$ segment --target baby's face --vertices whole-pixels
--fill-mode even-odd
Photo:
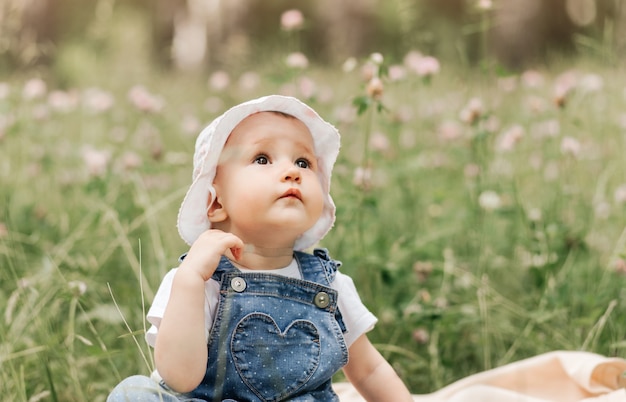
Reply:
[[[312,227],[322,215],[324,196],[319,174],[313,139],[307,127],[299,119],[271,112],[261,112],[248,117],[235,127],[227,141],[221,155],[214,182],[218,202],[226,214],[216,226],[238,235],[245,242],[254,242],[258,244],[258,239],[268,240],[268,233],[282,243],[295,242],[297,237]]]

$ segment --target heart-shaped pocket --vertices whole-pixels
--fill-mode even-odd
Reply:
[[[311,377],[319,366],[320,354],[320,344],[319,333],[313,322],[302,320],[294,320],[282,331],[273,318],[268,315],[260,313],[253,313],[244,317],[237,325],[232,337],[231,350],[236,369],[244,382],[264,401],[277,401],[288,397],[299,390]]]

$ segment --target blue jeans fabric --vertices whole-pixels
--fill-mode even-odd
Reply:
[[[177,393],[169,389],[162,381],[158,382],[146,376],[136,375],[125,379],[114,388],[107,398],[107,402],[202,402],[204,401],[185,394]]]
[[[259,272],[241,272],[223,257],[213,277],[220,282],[220,300],[208,342],[208,361],[205,376],[200,385],[188,394],[177,394],[168,390],[166,384],[159,384],[146,377],[136,376],[126,379],[115,388],[107,402],[122,401],[263,401],[339,401],[331,386],[331,377],[347,363],[348,353],[343,334],[345,327],[337,306],[337,292],[330,287],[340,263],[331,259],[325,249],[315,249],[313,255],[300,252],[293,253],[302,274],[302,280]],[[146,380],[152,381],[152,387],[146,387]]]
[[[230,399],[241,401],[338,401],[337,395],[331,389],[331,376],[347,363],[348,352],[342,334],[345,328],[337,307],[337,292],[330,287],[338,266],[337,262],[331,260],[325,250],[317,249],[313,255],[299,252],[294,254],[302,275],[303,280],[256,272],[242,273],[232,265],[228,259],[222,258],[213,278],[221,282],[219,306],[208,342],[208,362],[206,374],[200,386],[189,395],[211,401]]]

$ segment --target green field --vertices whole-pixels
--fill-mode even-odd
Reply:
[[[229,82],[198,75],[106,73],[71,83],[54,81],[45,74],[15,75],[0,83],[0,379],[0,395],[6,401],[101,401],[122,377],[152,370],[151,352],[143,340],[145,314],[160,281],[186,249],[174,226],[179,205],[190,181],[194,139],[201,128],[229,106],[268,93],[288,93],[304,99],[342,133],[342,150],[333,175],[332,193],[337,205],[337,223],[322,243],[353,278],[366,305],[380,318],[370,337],[415,393],[428,393],[469,374],[548,351],[566,349],[626,357],[626,290],[626,76],[621,70],[581,61],[517,73],[460,70],[444,63],[439,73],[424,79],[399,62],[390,64],[379,103],[367,97],[361,59],[351,72],[338,67],[291,69],[279,63],[251,72],[228,72]]]

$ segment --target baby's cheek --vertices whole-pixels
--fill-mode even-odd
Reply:
[[[321,185],[319,185],[316,189],[315,194],[313,198],[313,208],[312,208],[315,215],[321,215],[323,211],[325,199],[326,197],[324,190],[323,190]]]

